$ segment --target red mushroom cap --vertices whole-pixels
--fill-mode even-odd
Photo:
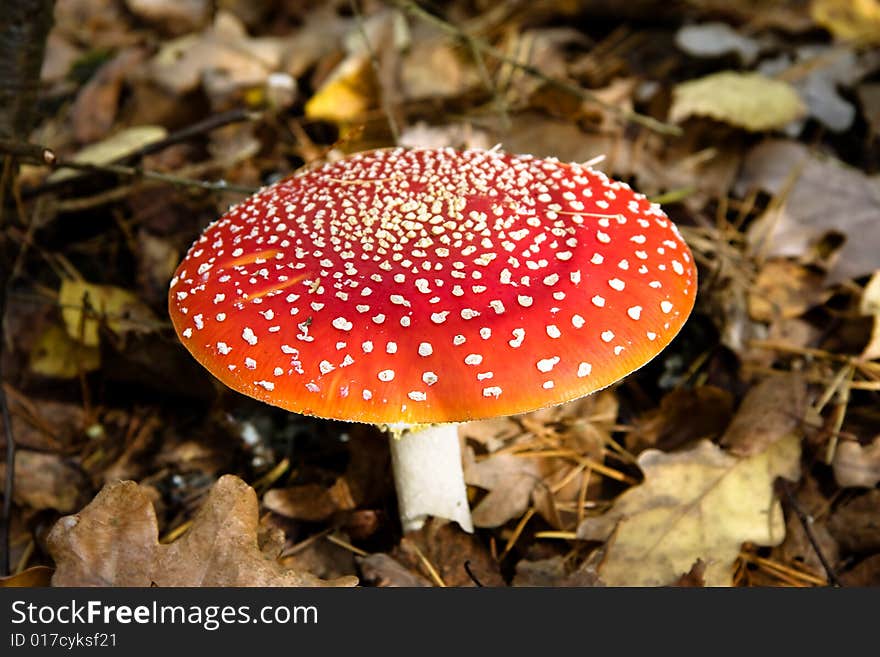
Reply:
[[[169,311],[176,330],[194,357],[230,388],[297,413],[373,423],[421,423],[461,421],[520,413],[574,399],[609,385],[649,361],[675,337],[693,307],[697,273],[688,247],[660,208],[624,184],[584,166],[490,151],[395,150],[364,152],[278,182],[229,210],[207,229],[186,255],[170,285]]]

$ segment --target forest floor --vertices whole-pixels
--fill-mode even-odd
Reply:
[[[880,584],[880,4],[877,0],[748,0],[487,2],[196,0],[57,0],[29,144],[52,150],[50,165],[37,149],[4,168],[1,226],[13,260],[4,309],[3,386],[16,448],[6,585],[89,584],[149,586],[199,584],[485,586],[715,585],[800,587]],[[596,167],[658,201],[681,229],[700,267],[696,307],[678,338],[651,363],[610,388],[568,404],[522,415],[459,425],[476,532],[436,520],[404,536],[399,525],[387,442],[378,428],[295,415],[230,391],[203,370],[181,345],[167,316],[168,283],[177,265],[205,226],[262,185],[347,153],[396,145],[415,147],[493,148],[574,162],[601,160]]]

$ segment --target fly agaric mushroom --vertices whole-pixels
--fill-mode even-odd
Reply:
[[[394,149],[361,153],[279,181],[234,207],[204,231],[180,265],[170,285],[169,310],[176,331],[193,356],[227,386],[259,400],[303,414],[383,425],[392,430],[391,447],[403,529],[418,529],[428,514],[450,519],[472,532],[455,422],[522,413],[581,397],[611,384],[648,362],[672,340],[693,308],[697,275],[688,247],[659,206],[588,166],[491,151],[415,150]]]

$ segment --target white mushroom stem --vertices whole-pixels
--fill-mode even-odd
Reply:
[[[467,532],[474,532],[464,478],[460,446],[456,424],[439,424],[416,428],[405,426],[392,427],[390,440],[391,454],[401,522],[404,532],[419,530],[429,515],[455,521]]]

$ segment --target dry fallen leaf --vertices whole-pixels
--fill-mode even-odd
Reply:
[[[263,499],[263,505],[268,509],[283,516],[308,521],[318,521],[327,519],[338,511],[354,509],[356,505],[349,487],[344,477],[340,477],[334,484],[329,487],[321,484],[307,484],[279,489],[272,489],[266,492]]]
[[[713,439],[722,433],[730,421],[733,411],[733,398],[729,392],[715,386],[705,385],[691,389],[683,388],[675,388],[662,398],[659,408],[637,418],[631,431],[626,435],[625,444],[630,453],[637,453],[650,447],[667,451],[679,448],[699,439]]]
[[[77,467],[57,454],[49,454],[31,451],[19,450],[15,455],[14,499],[17,504],[29,506],[34,509],[52,509],[66,513],[78,508],[82,501],[82,495],[89,487],[85,476]],[[0,481],[5,476],[6,464],[0,462]]]
[[[806,109],[798,94],[788,83],[768,78],[756,73],[741,73],[730,71],[724,71],[680,84],[675,87],[669,118],[676,123],[692,116],[705,116],[738,127],[755,132],[781,128],[804,114]]]
[[[857,90],[864,117],[870,128],[871,136],[876,137],[880,132],[880,83],[876,82],[868,82],[859,85]]]
[[[831,294],[823,289],[824,275],[795,262],[785,259],[771,259],[763,264],[753,284],[749,289],[748,304],[749,315],[756,321],[770,322],[779,319],[788,319],[800,316],[810,308],[825,301]]]
[[[25,587],[29,588],[36,587],[46,587],[50,586],[53,570],[45,566],[34,566],[16,574],[4,577],[0,577],[0,588],[9,587]]]
[[[478,527],[497,527],[523,514],[529,506],[533,490],[541,483],[542,464],[546,459],[525,458],[507,454],[492,455],[478,462],[473,460],[473,450],[467,449],[470,458],[466,458],[465,475],[466,484],[490,491],[472,510],[473,523]]]
[[[706,583],[705,584],[704,576],[706,565],[701,559],[698,559],[690,570],[679,578],[673,585],[679,587],[705,587]]]
[[[723,586],[732,584],[733,565],[743,543],[748,541],[758,545],[776,545],[784,539],[784,521],[780,505],[773,497],[773,483],[777,476],[797,480],[800,468],[800,440],[790,434],[773,444],[764,452],[744,459],[732,456],[705,440],[690,450],[668,454],[655,450],[647,450],[637,460],[645,475],[645,482],[625,492],[618,498],[609,512],[583,521],[576,532],[581,539],[608,541],[605,558],[599,568],[600,579],[610,586],[653,586],[670,584],[690,570],[697,558],[706,562],[705,581],[708,586]]]
[[[777,212],[767,212],[753,224],[748,233],[749,240],[757,250],[767,256],[800,257],[831,230],[841,234],[845,241],[826,280],[831,284],[870,273],[880,268],[880,231],[876,230],[877,218],[880,213],[880,184],[876,177],[870,177],[833,159],[812,154],[808,147],[797,142],[784,140],[768,140],[754,147],[746,157],[736,189],[742,195],[753,190],[763,190],[780,197],[784,202]]]
[[[343,123],[363,118],[364,114],[374,103],[376,94],[374,78],[369,55],[365,52],[357,52],[351,54],[335,68],[317,91],[305,104],[305,114],[308,118],[332,121]]]
[[[375,586],[382,587],[431,587],[432,583],[421,575],[408,569],[385,553],[376,553],[356,559],[365,580]]]
[[[806,411],[807,387],[805,380],[796,373],[790,373],[763,380],[749,390],[730,424],[719,442],[733,454],[743,456],[758,454],[778,440],[793,433],[802,422]]]
[[[265,508],[286,517],[309,521],[326,520],[338,512],[350,512],[360,506],[371,504],[383,498],[387,491],[389,479],[385,476],[390,467],[390,457],[386,441],[381,439],[368,427],[355,427],[349,433],[348,443],[350,458],[345,471],[332,485],[313,483],[270,489],[263,497],[262,503]]]
[[[401,92],[406,99],[410,101],[441,98],[458,98],[481,83],[480,76],[472,64],[472,59],[466,54],[463,58],[461,49],[444,39],[433,39],[416,40],[406,53],[402,63],[401,80]]]
[[[875,587],[880,585],[880,554],[875,554],[865,559],[848,571],[840,575],[840,580],[843,587]]]
[[[840,39],[866,45],[880,43],[880,0],[813,0],[811,7],[812,18],[820,25],[827,28],[834,36]]]
[[[143,329],[145,322],[156,321],[152,311],[132,292],[118,287],[88,283],[84,281],[64,279],[59,290],[59,303],[62,308],[62,316],[69,336],[87,346],[95,347],[99,345],[99,317],[116,334]],[[90,312],[84,312],[86,301]]]
[[[141,65],[147,54],[145,50],[138,48],[131,48],[123,50],[101,66],[92,77],[81,89],[71,108],[71,118],[73,133],[77,141],[81,143],[93,142],[103,138],[111,131],[117,118],[124,81],[127,75]]]
[[[264,86],[271,72],[280,70],[286,46],[280,38],[268,37],[255,38],[249,37],[244,26],[239,19],[227,11],[217,11],[213,24],[201,33],[190,34],[165,43],[149,63],[150,76],[159,86],[175,95],[180,96],[194,90],[201,84],[214,107],[220,107],[246,90]]]
[[[880,524],[877,520],[877,512],[880,507],[880,490],[872,489],[861,495],[845,502],[835,509],[828,521],[828,529],[832,535],[839,543],[842,549],[850,552],[864,554],[880,551]]]
[[[75,378],[82,374],[97,370],[101,364],[99,347],[80,343],[74,339],[61,327],[53,324],[48,327],[36,340],[30,354],[29,367],[34,373],[43,376],[64,379],[70,379]]]
[[[87,422],[86,414],[81,405],[65,402],[56,401],[44,397],[34,398],[27,397],[7,384],[3,384],[12,414],[12,431],[18,448],[29,449],[40,452],[61,452],[71,447],[81,436]],[[0,437],[0,444],[5,444],[5,440]]]
[[[675,36],[676,45],[691,56],[707,58],[714,58],[730,53],[736,53],[744,64],[751,64],[758,55],[761,49],[760,42],[750,37],[744,36],[726,23],[718,22],[701,23],[680,27]]]
[[[208,20],[212,11],[213,3],[208,0],[126,0],[125,4],[132,13],[147,22],[157,25],[170,34],[181,34],[193,31],[203,26]]]
[[[346,576],[329,582],[282,566],[274,559],[265,558],[260,549],[257,535],[259,522],[257,498],[252,488],[236,476],[226,475],[218,480],[195,517],[191,528],[180,538],[168,545],[159,545],[157,521],[151,498],[146,489],[129,480],[106,485],[89,505],[78,514],[60,518],[47,537],[48,550],[57,565],[52,581],[54,586],[346,586],[356,585],[356,578]]]
[[[556,556],[532,561],[525,559],[519,561],[516,565],[516,572],[511,586],[518,587],[595,587],[604,585],[597,575],[593,564],[586,562],[572,570],[569,564],[570,560],[562,556]]]
[[[837,445],[832,466],[835,478],[840,487],[861,487],[872,488],[880,482],[880,435],[874,439],[870,445],[863,446],[856,441],[844,441]]]
[[[788,126],[788,134],[793,135],[801,132],[808,118],[812,118],[833,132],[844,132],[850,129],[856,116],[856,110],[845,90],[850,90],[863,78],[875,71],[880,60],[876,51],[860,52],[848,45],[830,45],[809,43],[794,48],[793,52],[784,52],[773,58],[762,61],[758,69],[762,74],[784,78],[793,85],[808,108],[808,113],[799,121]]]
[[[428,578],[429,574],[425,560],[431,565],[447,586],[476,586],[464,564],[469,564],[470,571],[483,586],[498,586],[503,585],[499,564],[490,554],[486,546],[477,536],[461,531],[456,524],[430,519],[419,531],[408,533],[391,553],[392,557],[409,569]]]

